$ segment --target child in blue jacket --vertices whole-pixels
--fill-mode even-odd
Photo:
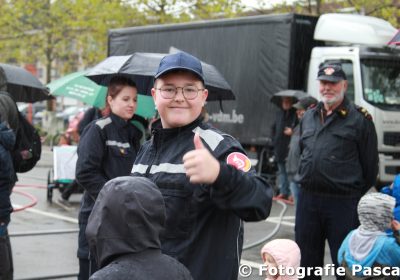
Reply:
[[[338,263],[345,267],[346,271],[346,279],[359,279],[366,276],[377,276],[367,279],[390,279],[382,276],[383,267],[389,267],[389,272],[393,268],[400,267],[400,239],[399,237],[400,223],[393,219],[393,211],[395,204],[395,199],[388,195],[380,193],[368,193],[361,198],[357,209],[360,225],[358,228],[350,232],[343,242],[338,253]],[[386,233],[385,231],[392,226],[393,234]],[[371,275],[371,271],[377,272]]]
[[[381,189],[381,192],[385,194],[389,195],[395,198],[396,202],[395,203],[395,207],[393,212],[394,214],[394,219],[398,221],[400,221],[400,174],[396,175],[394,180],[392,184]]]

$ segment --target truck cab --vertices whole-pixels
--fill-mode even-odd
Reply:
[[[348,90],[346,94],[351,101],[367,110],[373,118],[378,138],[379,163],[378,186],[392,182],[396,174],[400,173],[400,48],[386,45],[396,32],[395,28],[385,21],[376,18],[355,15],[329,14],[320,17],[315,30],[314,40],[324,40],[328,46],[316,47],[312,50],[309,67],[307,88],[310,95],[319,98],[318,81],[316,80],[318,69],[321,64],[332,62],[341,62],[348,79]]]

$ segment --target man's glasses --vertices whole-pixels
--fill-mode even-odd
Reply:
[[[192,100],[196,98],[198,96],[198,92],[204,90],[203,88],[199,89],[195,86],[190,86],[178,87],[167,85],[169,86],[164,86],[155,89],[160,90],[161,96],[166,99],[173,99],[177,93],[179,88],[180,90],[181,88],[184,98],[188,100]]]

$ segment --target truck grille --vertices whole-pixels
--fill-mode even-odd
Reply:
[[[384,135],[384,140],[383,138],[384,145],[393,146],[400,146],[400,133],[396,132],[385,132]]]
[[[400,167],[398,166],[389,166],[385,167],[385,173],[391,175],[396,175],[400,173]]]
[[[384,156],[388,156],[392,157],[392,159],[396,160],[400,159],[400,153],[392,152],[394,153],[386,152],[382,154],[386,155]]]

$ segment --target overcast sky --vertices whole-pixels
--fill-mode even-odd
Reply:
[[[269,5],[265,7],[267,8],[271,8],[273,4],[276,4],[284,2],[284,0],[242,0],[242,3],[246,5],[246,6],[258,8],[260,7],[260,4],[258,3],[265,3],[265,5]],[[287,0],[286,2],[290,4],[291,3],[295,1],[293,0]]]

